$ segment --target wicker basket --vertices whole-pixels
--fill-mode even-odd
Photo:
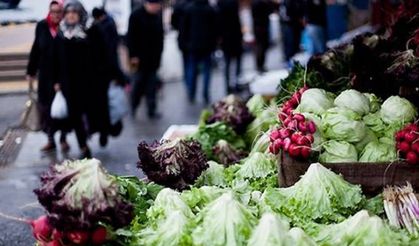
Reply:
[[[389,185],[401,185],[406,184],[407,181],[411,183],[415,191],[419,191],[419,166],[412,165],[402,162],[394,162],[390,163],[322,163],[322,165],[343,176],[344,179],[351,183],[361,185],[363,192],[369,196],[373,196],[382,192],[384,186]],[[304,175],[311,163],[293,159],[286,154],[282,154],[279,164],[279,183],[281,187],[287,187],[291,186],[299,180],[302,175]]]

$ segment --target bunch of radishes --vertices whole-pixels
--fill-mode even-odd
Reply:
[[[301,114],[290,114],[283,120],[281,128],[274,130],[270,133],[270,140],[271,142],[269,148],[270,152],[274,154],[278,154],[280,150],[282,150],[287,153],[293,158],[300,159],[304,159],[304,160],[309,158],[312,150],[312,145],[314,141],[314,137],[313,135],[316,131],[316,127],[313,121],[308,120]]]
[[[396,145],[400,158],[406,159],[407,163],[412,164],[419,164],[419,126],[413,123],[408,125],[403,129],[397,132],[395,136],[396,140]]]
[[[294,93],[290,99],[283,103],[283,104],[281,107],[280,112],[278,116],[281,121],[284,121],[288,116],[292,114],[293,110],[295,110],[299,104],[300,103],[302,94],[309,88],[305,86],[304,86]]]
[[[43,215],[38,218],[38,219],[26,222],[31,225],[33,234],[35,238],[41,246],[53,246],[76,245],[101,245],[107,242],[107,231],[105,227],[101,226],[96,227],[93,231],[89,231],[77,230],[66,232],[61,232],[53,227],[49,221],[47,216]]]

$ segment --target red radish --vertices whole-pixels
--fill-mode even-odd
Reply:
[[[61,242],[58,240],[54,240],[45,244],[43,245],[48,246],[62,246]]]
[[[94,245],[100,245],[104,244],[107,240],[107,232],[106,228],[102,226],[97,228],[93,231],[91,240]]]
[[[312,134],[314,134],[316,131],[316,126],[314,122],[313,121],[309,121],[307,124],[307,130]]]
[[[289,113],[290,115],[293,109],[291,108],[287,108],[284,112],[289,115]]]
[[[276,140],[275,140],[273,144],[274,144],[275,149],[279,149],[278,150],[282,148],[283,142],[283,140],[282,139],[278,139]]]
[[[298,123],[298,128],[300,131],[305,133],[306,131],[307,133],[307,124],[305,122],[301,121]]]
[[[292,120],[288,125],[288,128],[293,130],[297,129],[298,123],[296,120]]]
[[[300,155],[300,149],[302,148],[294,144],[291,144],[288,151],[290,156],[294,158],[299,157]]]
[[[419,154],[419,142],[416,142],[412,144],[411,149],[418,154]]]
[[[296,107],[298,105],[299,101],[299,99],[293,96],[288,102],[291,107]]]
[[[283,141],[283,145],[282,143],[283,149],[284,151],[288,151],[291,144],[291,139],[289,138],[285,138]]]
[[[279,131],[275,130],[270,133],[270,137],[271,141],[275,141],[276,139],[280,138],[280,134]]]
[[[292,117],[287,117],[283,122],[283,126],[288,127],[288,126],[290,123],[292,119],[290,118]]]
[[[283,121],[282,122],[286,119],[287,115],[281,112],[280,114],[279,112],[278,118],[281,120],[279,121]]]
[[[301,156],[303,159],[307,159],[309,158],[311,153],[311,149],[308,147],[304,147],[302,148],[301,149]]]
[[[397,142],[398,140],[399,142],[404,140],[405,134],[403,131],[398,131],[400,132],[397,132],[395,136]]]
[[[89,233],[84,231],[75,231],[71,232],[68,232],[67,235],[68,240],[69,240],[73,243],[78,245],[82,245],[86,244],[89,240]]]
[[[297,140],[296,144],[300,146],[310,146],[311,144],[311,143],[307,137],[306,136],[302,136],[301,138]]]
[[[407,143],[412,143],[416,138],[415,134],[413,132],[409,132],[407,133],[406,133],[404,137],[405,137],[405,141],[409,142]]]
[[[405,142],[400,142],[402,143],[399,143],[397,147],[398,147],[399,150],[403,153],[408,153],[410,151],[410,147],[409,143]]]
[[[279,133],[280,138],[283,139],[289,137],[290,137],[291,133],[291,131],[289,129],[283,128],[278,131]]]
[[[418,162],[418,157],[416,153],[412,151],[411,151],[407,153],[406,158],[407,162],[410,164],[417,164]]]
[[[279,150],[275,149],[274,145],[272,142],[269,146],[269,152],[276,155],[277,153],[278,155]]]
[[[298,92],[301,94],[302,97],[302,94],[309,88],[307,86],[303,86],[305,87],[300,88]]]
[[[299,132],[295,132],[295,133],[291,135],[291,139],[292,143],[299,143],[297,142],[301,139],[299,138],[302,138],[302,134]]]
[[[314,139],[313,135],[309,134],[305,136],[310,142],[310,143],[314,143]]]
[[[61,232],[56,229],[54,229],[52,233],[52,239],[57,240],[58,240],[62,239],[63,235],[62,236],[62,232]]]
[[[304,115],[300,114],[294,114],[293,117],[293,119],[297,120],[299,122],[305,122],[305,118]]]
[[[40,241],[47,242],[50,240],[53,230],[53,229],[48,220],[48,218],[46,215],[42,215],[44,216],[41,216],[37,219],[30,222],[30,224],[32,227],[32,231],[35,238],[36,239]]]

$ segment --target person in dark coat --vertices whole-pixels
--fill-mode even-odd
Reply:
[[[225,81],[227,95],[228,94],[235,91],[238,89],[238,78],[241,73],[241,59],[243,50],[242,43],[243,37],[240,20],[239,13],[239,4],[238,0],[220,0],[218,3],[219,25],[220,29],[221,47],[223,51],[225,62]],[[236,62],[235,76],[232,84],[229,77],[231,77],[230,70],[231,65],[232,61]]]
[[[283,48],[285,56],[285,60],[290,63],[290,60],[299,50],[301,38],[301,34],[304,27],[303,26],[304,6],[302,0],[281,0],[279,10],[279,14],[281,31],[283,42]]]
[[[203,94],[205,103],[209,103],[210,99],[209,91],[211,75],[211,53],[215,50],[217,38],[216,23],[216,12],[214,8],[210,6],[208,0],[195,0],[187,7],[184,22],[184,29],[186,48],[188,53],[187,62],[187,80],[188,96],[191,103],[195,101],[196,88],[198,72],[198,68],[202,65],[204,85]]]
[[[85,29],[85,25],[87,18],[87,14],[83,6],[79,1],[74,0],[66,3],[64,9],[64,18],[60,25],[58,36],[58,54],[56,62],[59,68],[58,77],[58,84],[54,85],[57,91],[61,90],[67,102],[69,114],[69,118],[71,126],[75,131],[77,139],[81,152],[80,159],[91,157],[91,153],[87,143],[87,131],[85,123],[86,116],[89,108],[89,104],[96,99],[90,95],[91,89],[94,84],[92,84],[92,75],[91,50]]]
[[[307,35],[310,40],[310,45],[308,48],[308,53],[311,55],[322,53],[326,51],[326,31],[327,25],[326,4],[326,0],[305,0],[304,10],[306,11],[304,16],[306,25],[305,30],[306,28]]]
[[[171,18],[171,22],[172,28],[178,32],[178,36],[177,38],[179,50],[180,50],[182,55],[183,69],[183,74],[185,83],[186,83],[187,65],[187,57],[186,42],[184,32],[184,22],[187,6],[193,1],[191,0],[177,0],[173,8],[173,12]]]
[[[54,86],[56,74],[56,68],[54,65],[54,59],[56,48],[58,27],[62,18],[63,6],[60,1],[51,1],[47,18],[39,22],[36,27],[35,38],[30,52],[29,61],[27,68],[27,80],[28,78],[30,88],[33,88],[33,83],[35,79],[36,75],[38,75],[38,105],[41,115],[41,124],[43,131],[48,135],[48,143],[40,149],[43,151],[51,151],[56,149],[56,145],[54,139],[54,135],[57,130],[62,129],[61,133],[60,142],[62,150],[66,153],[69,149],[69,146],[66,140],[66,134],[65,130],[59,122],[52,120],[50,114],[52,101],[55,95]]]
[[[131,66],[138,69],[133,84],[131,95],[131,99],[132,115],[135,116],[136,110],[140,102],[142,96],[145,94],[147,102],[148,112],[148,117],[151,119],[160,117],[158,113],[156,113],[157,101],[156,97],[159,80],[156,73],[160,65],[162,52],[163,52],[164,32],[162,18],[161,4],[160,0],[147,0],[142,6],[132,12],[129,20],[129,24],[127,36],[127,42],[129,53]]]
[[[256,45],[255,43],[256,62],[257,70],[260,72],[265,72],[266,70],[265,65],[266,53],[270,45],[270,36],[269,31],[270,21],[269,16],[274,10],[274,3],[270,0],[253,0],[251,6],[252,10],[253,24],[255,39]]]

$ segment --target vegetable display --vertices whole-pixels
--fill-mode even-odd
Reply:
[[[404,158],[410,164],[419,164],[419,127],[415,124],[410,124],[405,127],[405,128],[401,130],[396,133],[397,149],[401,158]]]
[[[147,176],[149,180],[153,181],[158,184],[180,190],[187,188],[187,186],[193,184],[195,181],[208,166],[207,163],[207,159],[199,143],[194,140],[189,140],[177,139],[172,141],[168,141],[156,142],[150,145],[145,142],[141,142],[138,146],[138,154],[139,158],[138,165]]]

